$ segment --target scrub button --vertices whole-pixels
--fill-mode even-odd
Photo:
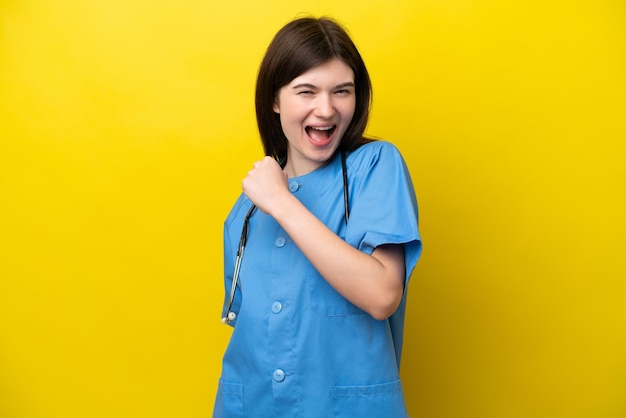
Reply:
[[[278,237],[275,241],[275,245],[280,248],[284,246],[286,242],[286,239],[283,237]]]
[[[280,369],[276,369],[273,373],[273,379],[277,382],[281,382],[284,380],[285,376],[284,372]]]
[[[277,301],[272,304],[272,312],[276,314],[280,312],[282,309],[282,304],[279,302]]]
[[[289,184],[289,189],[292,193],[297,191],[299,188],[299,184],[295,181],[294,181]]]

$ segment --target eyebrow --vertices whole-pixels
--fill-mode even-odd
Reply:
[[[317,89],[318,87],[312,84],[308,83],[301,83],[292,87],[293,89],[304,88],[313,89]],[[334,89],[349,87],[353,87],[355,86],[354,82],[346,82],[335,86]]]

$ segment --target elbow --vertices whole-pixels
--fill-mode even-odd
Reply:
[[[397,305],[395,308],[391,309],[385,309],[381,308],[381,309],[372,310],[368,313],[375,319],[380,321],[388,319],[395,311],[397,309]]]
[[[381,310],[376,310],[378,311],[369,312],[372,317],[377,320],[380,321],[388,319],[393,313],[393,311]]]
[[[386,320],[396,311],[400,304],[403,295],[402,291],[398,292],[390,292],[390,294],[377,298],[376,303],[371,306],[367,311],[374,319],[379,320]]]

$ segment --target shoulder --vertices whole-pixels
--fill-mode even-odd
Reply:
[[[369,171],[375,166],[380,165],[389,166],[404,165],[404,160],[398,148],[393,144],[384,140],[374,140],[362,145],[347,156],[347,162],[352,168],[358,172]]]
[[[232,208],[227,217],[225,221],[225,227],[230,228],[233,223],[240,224],[245,216],[245,215],[252,205],[252,202],[244,195],[246,194],[241,193]]]
[[[355,149],[351,154],[358,155],[368,155],[386,153],[399,153],[398,148],[393,144],[385,140],[377,139],[366,143]]]

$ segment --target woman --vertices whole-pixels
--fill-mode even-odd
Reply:
[[[367,140],[363,135],[368,119],[371,96],[370,76],[355,46],[341,25],[328,18],[303,18],[290,22],[278,32],[268,48],[259,71],[256,92],[257,121],[266,156],[255,164],[242,183],[243,192],[225,222],[224,249],[226,297],[222,320],[235,328],[224,357],[213,417],[331,417],[402,417],[407,415],[399,374],[407,284],[421,251],[415,195],[408,171],[398,150],[388,142]]]

